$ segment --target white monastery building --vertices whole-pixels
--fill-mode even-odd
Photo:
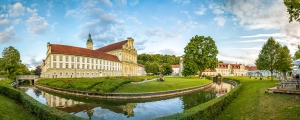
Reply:
[[[41,65],[42,71],[41,77],[50,78],[57,78],[90,77],[115,76],[136,76],[138,67],[137,66],[137,52],[134,46],[134,39],[130,38],[130,37],[125,40],[102,47],[94,50],[93,47],[93,43],[90,33],[87,40],[86,48],[56,44],[52,44],[48,43],[47,48],[46,58]]]

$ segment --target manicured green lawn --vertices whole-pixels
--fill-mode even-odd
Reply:
[[[150,92],[154,92],[163,91],[180,89],[197,86],[209,83],[210,82],[212,81],[204,79],[200,79],[197,77],[191,77],[193,78],[185,77],[165,77],[165,82],[163,82],[153,81],[140,84],[133,84],[131,83],[123,85],[124,86],[120,88],[117,90],[113,92],[116,93],[135,93]]]
[[[257,79],[250,79],[247,77],[229,77],[234,78],[239,80],[243,83],[242,90],[238,96],[224,111],[219,117],[219,119],[232,120],[295,120],[300,119],[300,95],[296,95],[280,94],[264,93],[268,88],[275,87],[278,82],[277,80],[272,81],[270,80],[263,80],[261,81]]]
[[[15,101],[8,98],[0,94],[0,120],[37,120],[37,118],[22,108],[22,106],[18,105]]]

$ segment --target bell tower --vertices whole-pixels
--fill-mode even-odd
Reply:
[[[93,50],[93,42],[91,38],[91,34],[89,33],[86,45],[87,47],[87,49]]]

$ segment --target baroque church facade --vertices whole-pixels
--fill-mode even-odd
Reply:
[[[93,41],[90,34],[89,34],[87,39],[86,48],[56,44],[47,43],[47,47],[46,58],[41,65],[42,71],[41,77],[48,78],[82,78],[93,77],[116,76],[137,76],[137,52],[134,46],[134,39],[130,38],[130,37],[125,40],[102,47],[94,50],[93,47]]]

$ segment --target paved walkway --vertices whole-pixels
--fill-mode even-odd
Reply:
[[[157,78],[155,78],[151,80],[146,80],[139,82],[130,82],[133,84],[140,84],[153,81],[157,80]]]

